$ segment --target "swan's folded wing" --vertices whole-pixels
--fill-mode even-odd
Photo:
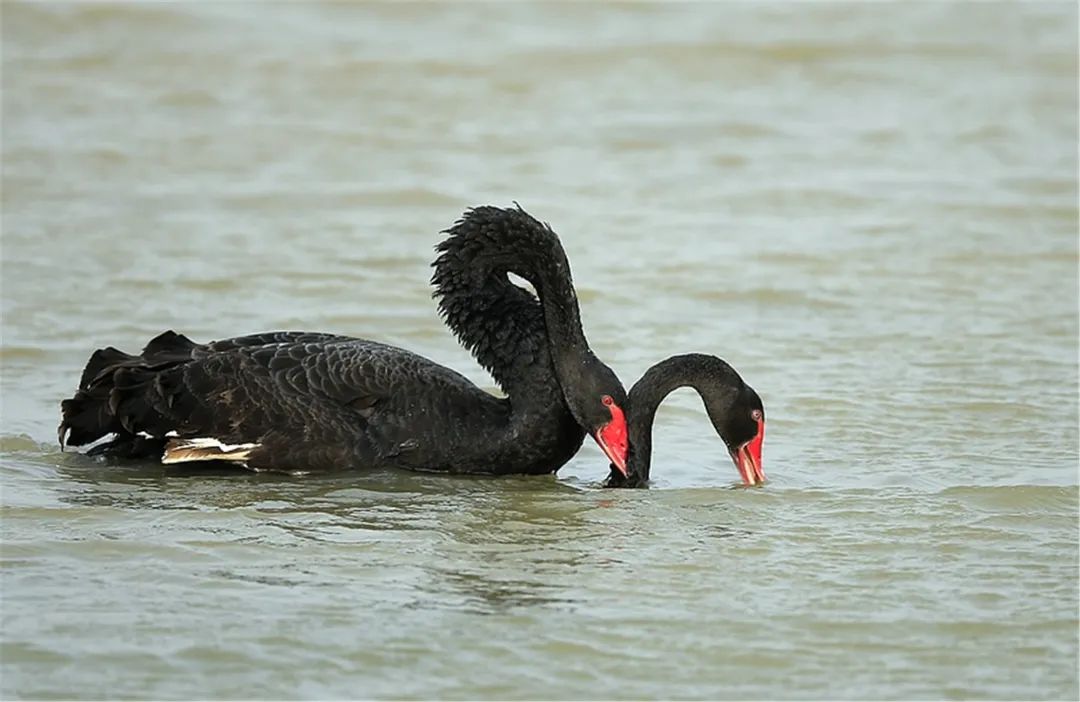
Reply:
[[[216,353],[225,352],[241,348],[250,348],[281,344],[293,344],[328,343],[353,340],[349,337],[334,334],[313,332],[295,331],[272,331],[213,341],[202,346],[208,353]]]
[[[64,401],[60,437],[68,431],[71,444],[83,445],[111,432],[119,437],[101,452],[152,456],[156,446],[174,450],[176,460],[197,460],[204,450],[212,460],[236,460],[258,467],[287,470],[312,470],[392,459],[398,463],[416,459],[419,466],[431,458],[431,448],[464,431],[453,431],[468,407],[475,415],[476,397],[486,398],[480,407],[502,404],[453,371],[407,351],[373,342],[330,335],[278,332],[199,345],[168,332],[151,342],[140,356],[103,353],[74,398]]]
[[[322,398],[335,407],[350,425],[342,430],[362,435],[368,449],[380,460],[393,459],[395,463],[425,467],[425,461],[435,454],[445,454],[447,441],[464,440],[454,427],[481,411],[503,412],[504,405],[460,374],[414,353],[369,341],[351,340],[290,352],[291,365],[279,355],[267,364],[283,394]],[[276,369],[288,366],[284,374]]]
[[[321,460],[334,465],[361,456],[373,461],[392,459],[406,462],[414,455],[421,464],[445,423],[455,418],[453,403],[469,395],[493,399],[459,374],[408,351],[368,341],[343,338],[326,342],[292,343],[237,347],[211,354],[184,366],[179,378],[163,379],[153,405],[159,413],[172,419],[155,427],[158,437],[170,431],[181,437],[208,437],[230,445],[258,444],[262,451],[250,450],[250,462],[276,465],[291,462],[302,470]]]

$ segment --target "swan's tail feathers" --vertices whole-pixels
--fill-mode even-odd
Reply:
[[[86,451],[86,455],[133,459],[161,456],[164,448],[165,440],[141,435],[111,435],[110,439],[97,442]]]
[[[73,398],[67,399],[61,402],[62,421],[58,428],[58,440],[62,449],[67,445],[81,446],[98,440],[110,434],[118,434],[117,425],[109,411],[107,390],[98,389],[94,391],[79,390]]]
[[[201,438],[179,439],[169,439],[166,444],[162,463],[169,464],[188,462],[215,461],[222,461],[246,463],[250,455],[261,444],[255,443],[227,444],[212,438]]]
[[[165,416],[172,404],[176,393],[177,367],[191,360],[193,352],[199,347],[184,336],[168,331],[151,340],[137,357],[110,347],[97,350],[88,360],[75,395],[61,403],[62,420],[58,428],[58,439],[62,449],[67,445],[81,446],[95,442],[110,434],[116,434],[114,441],[94,447],[95,453],[136,456],[160,454],[164,437],[176,429],[174,421]]]
[[[141,356],[150,364],[174,363],[190,360],[195,349],[200,346],[183,335],[170,330],[159,335],[150,341],[142,351]]]
[[[86,390],[96,378],[108,369],[117,367],[125,363],[137,360],[137,357],[125,353],[113,347],[108,347],[103,349],[99,349],[92,354],[82,374],[79,385],[80,390]]]

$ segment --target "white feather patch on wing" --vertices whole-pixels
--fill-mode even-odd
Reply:
[[[117,433],[113,432],[105,435],[97,439],[92,442],[81,447],[81,452],[86,452],[93,448],[112,441],[118,437]]]
[[[227,461],[244,463],[249,457],[251,452],[261,445],[257,443],[227,444],[213,438],[200,437],[198,438],[171,439],[167,442],[162,460],[162,464],[168,464],[199,461]]]
[[[136,435],[148,439],[152,439],[159,438],[147,432],[143,431],[139,431]],[[178,437],[178,433],[174,430],[170,430],[164,434],[164,437],[171,438]]]

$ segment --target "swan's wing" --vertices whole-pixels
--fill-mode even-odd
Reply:
[[[223,352],[245,347],[256,347],[279,344],[327,343],[350,340],[350,337],[334,334],[297,331],[273,331],[213,341],[201,346],[209,352]]]
[[[86,389],[105,372],[111,373],[123,365],[166,367],[204,357],[210,354],[245,348],[264,346],[270,344],[332,342],[346,340],[350,337],[331,334],[287,331],[268,332],[214,341],[206,344],[197,344],[186,337],[171,330],[158,335],[147,344],[139,355],[127,354],[113,347],[98,349],[90,358],[80,379],[79,388]]]
[[[369,341],[322,335],[294,335],[291,342],[257,345],[255,336],[197,346],[178,335],[174,340],[150,345],[141,357],[127,356],[94,372],[93,378],[73,399],[63,402],[64,418],[60,434],[71,428],[71,443],[81,444],[112,431],[124,437],[166,441],[166,459],[189,460],[236,460],[267,468],[297,470],[324,468],[362,460],[375,462],[414,453],[421,462],[435,447],[441,415],[453,413],[453,399],[479,395],[492,399],[458,374],[410,352]]]

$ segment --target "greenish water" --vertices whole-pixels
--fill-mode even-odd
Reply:
[[[128,5],[3,4],[2,223],[0,694],[6,698],[936,698],[1073,699],[1078,698],[1077,15],[1075,4],[350,5],[183,3]],[[333,330],[399,344],[491,384],[438,321],[426,281],[438,234],[469,205],[517,201],[556,228],[571,259],[590,342],[628,385],[664,356],[699,350],[727,358],[762,395],[769,415],[765,489],[744,489],[694,394],[681,390],[659,412],[653,490],[598,490],[608,463],[591,443],[556,478],[492,479],[373,473],[300,478],[103,465],[56,447],[57,401],[71,393],[88,353],[106,343],[133,351],[166,327],[203,340],[268,329]]]

